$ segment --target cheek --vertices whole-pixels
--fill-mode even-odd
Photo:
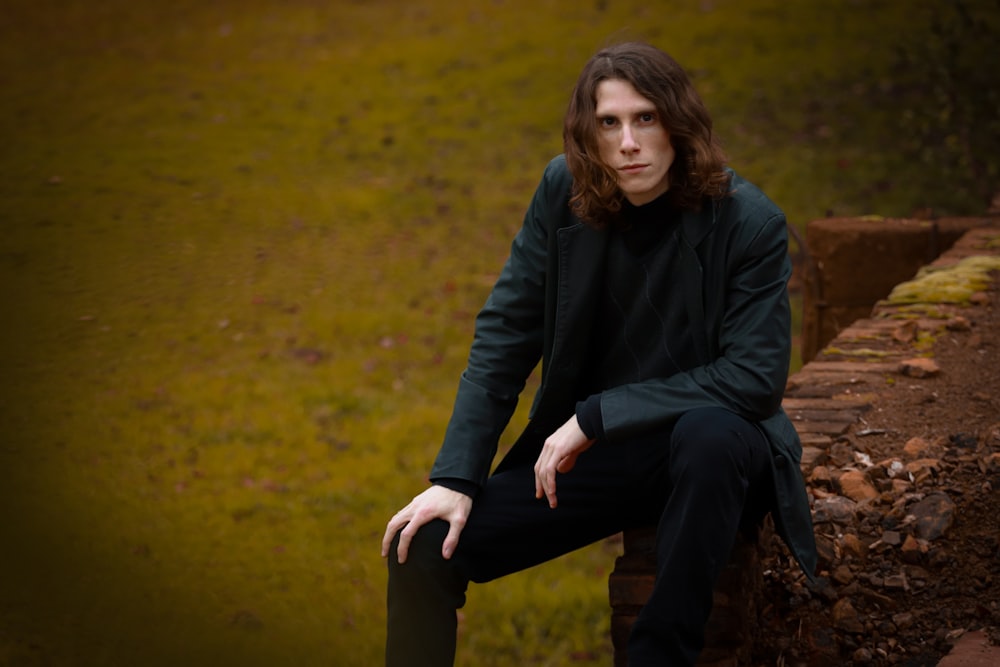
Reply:
[[[604,161],[608,162],[610,157],[612,157],[615,153],[615,147],[613,142],[605,135],[603,135],[598,138],[597,145],[600,155]]]

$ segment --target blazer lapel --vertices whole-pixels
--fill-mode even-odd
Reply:
[[[706,364],[711,360],[711,353],[706,322],[704,299],[704,268],[695,249],[711,230],[714,224],[717,201],[713,201],[699,212],[684,212],[681,226],[682,232],[679,246],[682,267],[684,299],[692,329],[694,344],[699,363]]]
[[[542,384],[536,394],[531,411],[531,423],[498,466],[496,472],[536,457],[542,441],[567,419],[573,411],[585,362],[590,348],[593,322],[598,312],[604,278],[607,241],[607,233],[577,223],[556,230],[556,275],[548,289],[555,304],[554,315],[546,321],[545,341],[546,355]]]
[[[555,279],[555,312],[548,324],[546,334],[548,355],[543,384],[539,391],[535,414],[539,416],[553,415],[563,418],[568,406],[573,406],[590,347],[594,320],[598,312],[604,280],[607,242],[608,234],[579,223],[557,230],[557,275]]]

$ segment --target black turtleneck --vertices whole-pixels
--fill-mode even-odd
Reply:
[[[669,193],[665,193],[656,199],[638,207],[627,200],[623,201],[618,231],[627,249],[634,257],[639,258],[655,249],[667,234],[675,228],[680,218],[680,211],[671,205]]]
[[[675,269],[681,212],[672,205],[667,193],[640,207],[624,201],[619,222],[611,232],[605,276],[605,284],[595,323],[591,346],[593,364],[586,390],[577,406],[576,414],[581,428],[589,438],[599,438],[604,436],[600,399],[603,390],[656,377],[666,377],[682,370],[677,360],[691,359],[686,310],[679,295]]]

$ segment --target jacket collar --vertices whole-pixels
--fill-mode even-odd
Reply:
[[[682,217],[682,233],[684,238],[691,247],[697,247],[711,231],[717,220],[719,209],[724,200],[714,198],[709,200],[698,212],[686,211]],[[730,193],[740,186],[740,177],[730,168],[726,168],[726,172],[729,178],[729,187]]]
[[[682,214],[681,229],[684,240],[692,247],[697,247],[711,231],[715,223],[719,200],[711,200],[699,211],[686,211]]]

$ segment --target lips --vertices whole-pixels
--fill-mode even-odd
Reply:
[[[639,173],[649,165],[645,164],[629,164],[623,166],[619,168],[619,171],[630,174]]]

